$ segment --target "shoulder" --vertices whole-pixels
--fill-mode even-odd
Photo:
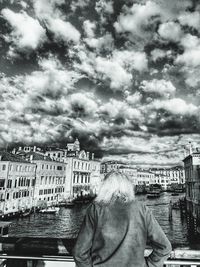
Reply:
[[[148,208],[143,201],[134,200],[132,206],[133,204],[133,207],[139,211],[141,213],[145,215],[148,211],[149,209]]]

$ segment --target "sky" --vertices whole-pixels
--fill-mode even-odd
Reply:
[[[200,2],[193,0],[69,0],[32,0],[28,1],[12,0],[0,0],[0,147],[3,148],[19,144],[55,145],[59,147],[65,147],[67,143],[79,138],[82,149],[94,152],[97,157],[124,161],[139,166],[172,166],[181,164],[184,157],[184,148],[190,141],[196,148],[200,143],[200,26]]]

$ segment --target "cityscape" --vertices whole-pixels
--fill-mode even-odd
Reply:
[[[0,185],[0,245],[0,251],[8,256],[6,267],[16,267],[15,260],[8,259],[21,251],[21,256],[34,254],[40,256],[40,245],[44,243],[42,255],[63,256],[71,257],[71,250],[76,239],[87,208],[97,195],[102,182],[107,173],[114,171],[123,173],[131,180],[136,200],[145,204],[153,214],[173,246],[172,256],[165,266],[173,266],[181,262],[178,266],[184,266],[183,260],[199,267],[200,254],[200,88],[200,2],[195,0],[44,0],[0,0]],[[34,259],[19,266],[38,266]],[[52,267],[49,262],[40,266]]]
[[[200,235],[199,201],[200,189],[199,181],[200,169],[200,153],[197,147],[195,150],[190,143],[183,159],[183,165],[166,168],[137,168],[133,165],[114,160],[104,161],[95,158],[95,154],[81,149],[81,145],[77,137],[73,142],[67,143],[66,148],[56,148],[53,146],[45,149],[35,146],[14,147],[11,151],[4,151],[0,152],[0,220],[7,220],[15,218],[30,216],[35,212],[46,211],[46,213],[51,213],[55,207],[61,207],[72,208],[76,202],[83,205],[94,198],[98,193],[99,186],[107,173],[114,171],[125,173],[129,178],[132,181],[136,196],[144,196],[148,198],[158,199],[156,203],[159,205],[160,192],[166,192],[168,201],[167,205],[176,208],[177,200],[184,200],[185,208],[185,212],[189,221],[188,227],[192,230],[195,235]],[[173,204],[172,202],[173,196],[179,196]]]
[[[34,146],[27,146],[15,148],[10,152],[6,151],[0,153],[0,168],[1,172],[0,183],[0,214],[1,218],[14,216],[24,211],[25,212],[34,208],[40,208],[59,204],[81,196],[96,195],[102,179],[104,178],[105,174],[113,170],[122,172],[126,174],[136,188],[136,193],[140,193],[148,187],[156,184],[160,185],[163,191],[172,191],[179,188],[184,192],[185,186],[185,175],[184,168],[180,166],[166,169],[162,168],[139,169],[129,164],[118,161],[103,161],[95,159],[94,154],[87,151],[81,150],[80,142],[77,138],[73,143],[68,143],[65,149],[54,148],[50,148],[45,151],[38,147]]]

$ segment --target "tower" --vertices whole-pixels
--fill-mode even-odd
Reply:
[[[77,137],[74,143],[74,151],[78,151],[79,153],[80,149],[80,143]]]

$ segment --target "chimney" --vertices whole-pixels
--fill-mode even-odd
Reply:
[[[86,152],[86,156],[89,161],[89,152]]]
[[[94,160],[94,153],[92,153],[92,158],[90,159]]]
[[[33,152],[36,152],[36,146],[33,147]]]
[[[31,153],[30,157],[30,161],[34,160],[33,159],[33,155]]]

